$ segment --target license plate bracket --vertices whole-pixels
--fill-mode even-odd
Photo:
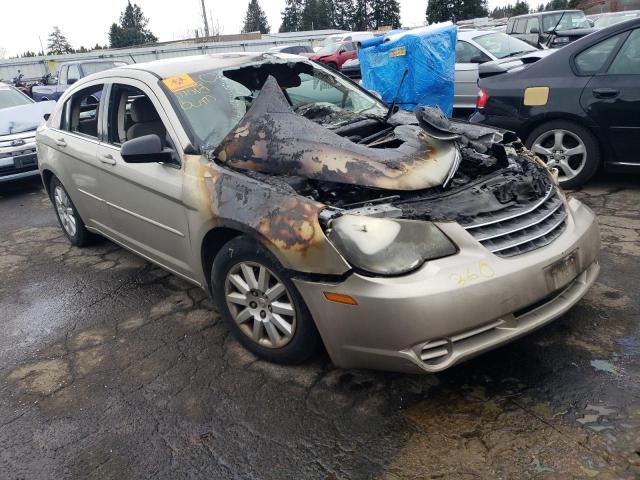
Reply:
[[[569,254],[545,268],[544,268],[547,285],[550,290],[557,290],[565,286],[575,279],[578,275],[578,251],[574,250]]]
[[[34,166],[37,166],[37,156],[34,152],[30,154],[15,156],[13,160],[15,168],[18,169],[26,168]]]

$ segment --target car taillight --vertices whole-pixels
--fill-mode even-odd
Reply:
[[[489,97],[487,93],[482,89],[480,88],[478,92],[476,106],[479,110],[484,108]]]

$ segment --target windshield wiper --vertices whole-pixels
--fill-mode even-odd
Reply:
[[[518,51],[512,52],[501,58],[507,58],[516,56],[524,53],[528,53],[533,51],[535,50],[521,50],[523,51]]]
[[[397,100],[400,94],[401,89],[405,79],[408,74],[409,71],[407,67],[404,72],[402,77],[399,83],[397,91],[395,96],[384,118],[384,122],[387,122],[389,119],[395,112],[394,110],[396,105]]]

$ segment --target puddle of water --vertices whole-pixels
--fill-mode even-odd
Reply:
[[[600,359],[590,361],[591,366],[596,370],[614,374],[617,374],[618,372],[615,366],[609,361]]]

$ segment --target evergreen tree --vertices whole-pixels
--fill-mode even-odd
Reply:
[[[301,30],[303,7],[304,9],[304,0],[286,0],[285,8],[282,14],[282,22],[278,32],[292,32]]]
[[[67,39],[60,31],[59,27],[55,26],[54,25],[52,33],[48,36],[48,54],[58,55],[72,52],[72,48]]]
[[[358,31],[364,31],[372,29],[374,24],[373,13],[373,0],[355,0],[354,9],[354,13],[352,21],[352,29]]]
[[[133,4],[128,0],[127,6],[120,16],[119,25],[115,23],[111,25],[109,33],[110,48],[119,48],[150,43],[157,42],[157,38],[147,29],[148,21],[137,4]]]
[[[250,0],[246,12],[242,33],[256,32],[258,31],[264,34],[269,33],[270,29],[266,14],[259,4],[257,0]]]
[[[354,0],[333,0],[333,28],[344,30],[353,30],[353,22],[355,6],[354,5]]]
[[[375,29],[385,26],[390,26],[395,29],[400,27],[400,7],[397,0],[374,0],[373,3],[372,10],[373,20]]]
[[[521,15],[529,13],[530,9],[528,4],[524,1],[517,1],[512,10],[511,15],[515,16],[517,15]]]
[[[450,20],[455,21],[484,17],[488,15],[487,0],[429,0],[426,13],[427,21],[431,23],[441,22]]]

